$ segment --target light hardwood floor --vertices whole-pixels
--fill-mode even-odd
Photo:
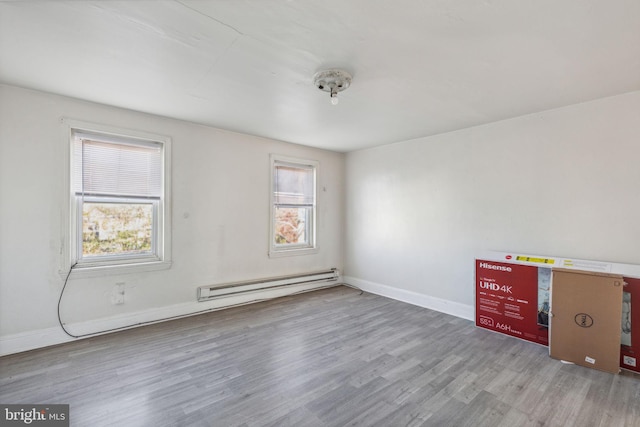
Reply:
[[[547,348],[476,328],[472,322],[342,286],[129,330],[48,348],[0,358],[0,403],[70,403],[71,425],[78,426],[361,426],[640,426],[640,375],[625,372],[615,375],[562,363],[548,357]]]

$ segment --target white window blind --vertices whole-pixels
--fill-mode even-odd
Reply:
[[[158,143],[139,141],[124,142],[120,139],[115,143],[90,134],[76,132],[74,140],[74,190],[76,195],[126,197],[160,199],[162,195],[162,145]]]
[[[314,167],[292,166],[285,163],[276,162],[274,170],[274,202],[276,206],[313,206],[314,202]]]

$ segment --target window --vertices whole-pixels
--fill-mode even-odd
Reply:
[[[168,187],[167,175],[169,139],[157,136],[125,135],[115,130],[108,133],[88,126],[78,127],[70,126],[71,149],[70,188],[70,243],[69,264],[75,264],[79,267],[91,268],[160,264],[168,261],[169,248]]]
[[[315,230],[316,218],[316,175],[318,167],[318,162],[286,158],[278,156],[271,156],[272,169],[271,190],[271,211],[270,256],[292,255],[316,252]]]

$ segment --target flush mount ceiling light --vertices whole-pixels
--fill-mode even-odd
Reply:
[[[352,76],[348,72],[335,69],[320,71],[314,75],[314,83],[317,88],[323,91],[330,93],[331,103],[334,105],[338,104],[338,99],[337,94],[350,86],[352,80]]]

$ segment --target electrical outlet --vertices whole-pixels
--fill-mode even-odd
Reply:
[[[125,284],[124,282],[118,282],[120,283],[116,283],[112,297],[112,303],[115,305],[124,304]]]

